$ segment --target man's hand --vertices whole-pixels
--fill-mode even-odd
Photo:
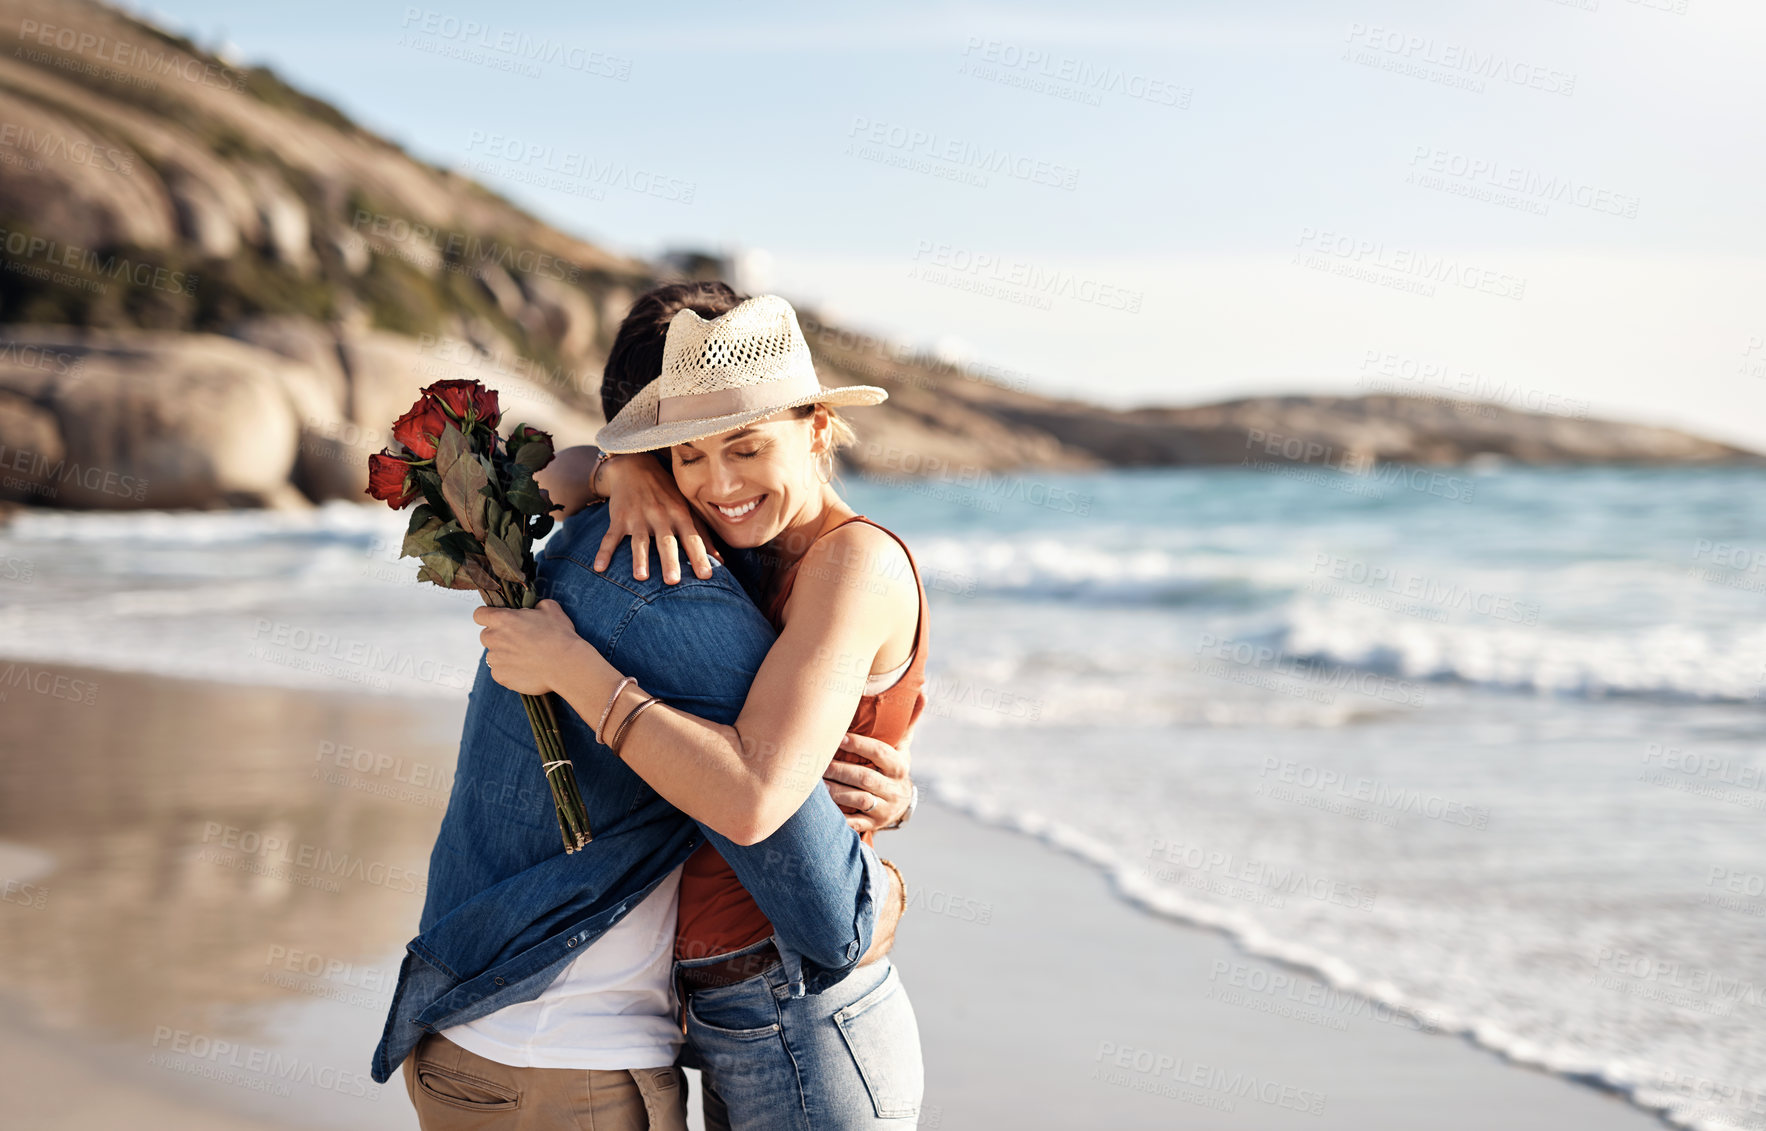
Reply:
[[[910,757],[907,744],[898,749],[875,738],[849,732],[842,740],[835,758],[823,775],[824,783],[833,799],[847,815],[848,824],[860,834],[879,831],[892,825],[906,813],[912,792],[912,783],[909,775]]]

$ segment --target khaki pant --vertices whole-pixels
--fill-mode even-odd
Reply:
[[[481,1057],[434,1033],[422,1039],[403,1066],[407,1089],[423,1131],[562,1131],[686,1131],[686,1094],[684,1072],[677,1067],[630,1070],[516,1068]]]

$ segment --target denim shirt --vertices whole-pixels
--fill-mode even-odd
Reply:
[[[846,976],[870,946],[880,885],[887,882],[875,853],[861,842],[819,781],[796,814],[769,838],[753,846],[736,845],[680,813],[595,739],[589,724],[556,698],[560,727],[586,807],[593,840],[575,854],[564,854],[548,787],[520,696],[494,682],[482,657],[469,700],[450,801],[430,859],[427,894],[417,937],[408,944],[383,1035],[373,1057],[372,1079],[385,1084],[422,1036],[539,996],[574,956],[622,918],[707,839],[715,844],[771,921],[792,994],[818,993]],[[606,507],[593,507],[564,522],[538,554],[539,592],[561,603],[578,631],[619,670],[671,705],[714,722],[733,723],[775,634],[728,568],[718,564],[704,581],[686,570],[677,584],[631,578],[630,540],[622,542],[604,573],[591,566],[607,526]]]

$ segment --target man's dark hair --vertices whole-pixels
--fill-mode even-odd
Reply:
[[[681,309],[691,309],[705,319],[717,318],[747,299],[721,280],[666,284],[640,295],[620,326],[606,362],[601,389],[602,410],[606,419],[610,422],[641,388],[660,375],[668,324]]]

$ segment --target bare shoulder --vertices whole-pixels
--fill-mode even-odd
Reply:
[[[901,543],[887,532],[868,522],[849,522],[817,540],[806,553],[798,571],[797,587],[819,590],[824,599],[841,603],[878,604],[896,613],[907,609],[917,614],[918,592],[913,567]]]

